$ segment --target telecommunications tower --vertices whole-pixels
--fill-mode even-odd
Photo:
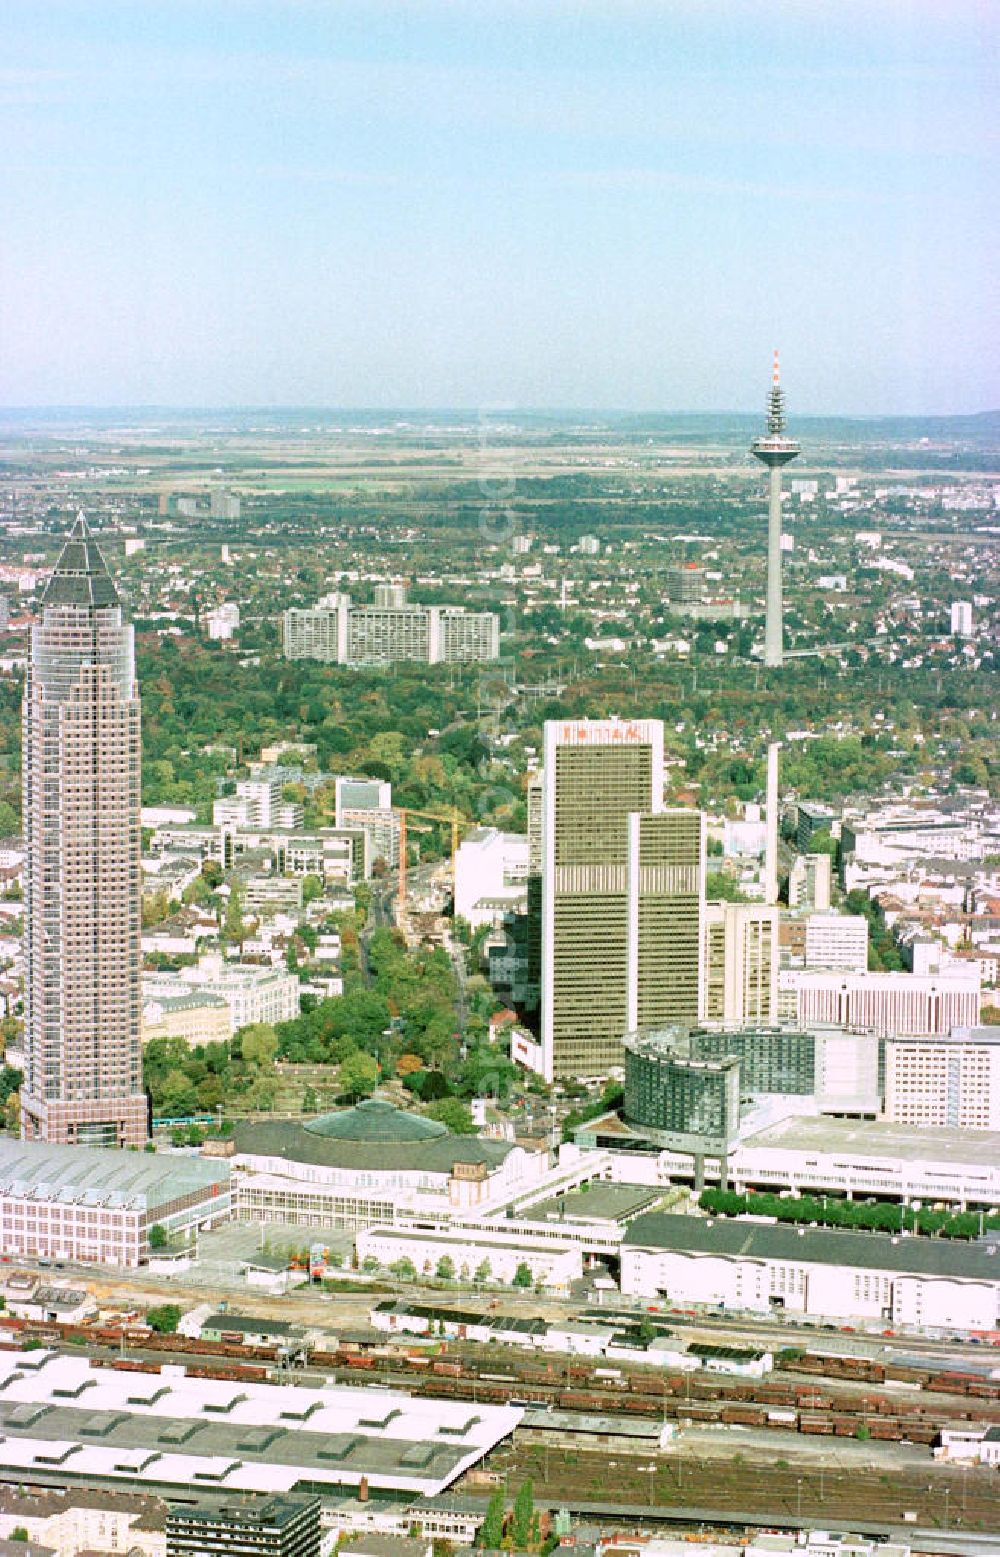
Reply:
[[[785,435],[784,397],[780,385],[779,353],[775,349],[766,434],[751,444],[751,453],[769,468],[769,509],[766,613],[764,651],[764,665],[770,667],[780,667],[783,663],[783,642],[781,474],[782,467],[799,455],[799,445]]]

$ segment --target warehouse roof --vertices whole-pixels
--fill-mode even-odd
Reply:
[[[211,1190],[211,1185],[228,1185],[229,1167],[224,1161],[162,1153],[138,1153],[115,1150],[24,1141],[0,1136],[0,1195],[29,1196],[35,1200],[82,1204],[95,1207],[153,1209],[183,1197]]]
[[[653,1212],[638,1218],[625,1233],[624,1246],[669,1250],[673,1252],[749,1258],[794,1260],[812,1263],[981,1280],[1000,1280],[1000,1252],[989,1246],[958,1244],[949,1240],[813,1228],[730,1219],[690,1217]]]
[[[414,1398],[404,1392],[343,1386],[312,1387],[190,1378],[181,1367],[169,1367],[154,1376],[91,1368],[86,1358],[46,1352],[4,1354],[0,1362],[0,1431],[5,1465],[30,1476],[44,1470],[91,1484],[110,1479],[160,1487],[181,1486],[203,1490],[282,1492],[305,1480],[313,1484],[358,1485],[363,1478],[373,1487],[428,1493],[440,1491],[513,1431],[523,1415],[519,1408]]]

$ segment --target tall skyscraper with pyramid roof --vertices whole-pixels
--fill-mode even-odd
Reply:
[[[141,1145],[147,1137],[147,1108],[141,1077],[140,904],[140,705],[135,676],[133,634],[99,548],[81,514],[69,536],[43,597],[41,621],[33,628],[23,707],[23,823],[25,846],[25,1075],[22,1093],[22,1133],[29,1139],[92,1145]]]

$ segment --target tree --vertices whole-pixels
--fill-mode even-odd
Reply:
[[[21,1543],[28,1543],[30,1538],[27,1529],[22,1526],[16,1526],[11,1532],[9,1539]]]
[[[523,1289],[530,1288],[533,1283],[533,1279],[530,1267],[526,1262],[522,1261],[518,1265],[512,1280],[512,1286]]]
[[[451,1133],[458,1135],[474,1135],[478,1133],[478,1129],[467,1106],[457,1098],[449,1097],[432,1101],[426,1111],[428,1117],[446,1126]]]
[[[345,1058],[341,1064],[339,1074],[339,1084],[343,1094],[353,1100],[371,1095],[377,1085],[379,1072],[377,1063],[370,1055],[358,1051]]]
[[[156,1332],[162,1334],[172,1334],[176,1332],[179,1323],[183,1312],[179,1305],[173,1304],[165,1304],[148,1309],[145,1316],[147,1325]]]
[[[390,1267],[391,1274],[399,1280],[410,1282],[416,1279],[417,1273],[416,1267],[413,1261],[407,1257],[403,1257]]]
[[[504,1531],[504,1499],[502,1491],[497,1491],[491,1495],[483,1522],[478,1533],[476,1543],[480,1548],[491,1550],[499,1550],[502,1544]]]
[[[515,1549],[523,1550],[528,1546],[534,1533],[535,1516],[532,1481],[528,1479],[520,1487],[514,1501],[511,1524],[512,1543]]]
[[[436,1276],[442,1280],[453,1280],[455,1277],[455,1267],[454,1262],[449,1256],[445,1255],[438,1260],[436,1268]]]
[[[314,1113],[318,1111],[319,1103],[316,1091],[311,1086],[306,1088],[303,1094],[302,1105],[302,1111],[306,1113]]]
[[[474,1275],[475,1283],[484,1284],[490,1281],[492,1272],[489,1259],[484,1259],[476,1268]]]
[[[261,1022],[248,1025],[242,1029],[240,1036],[240,1046],[243,1059],[249,1063],[261,1066],[271,1065],[278,1051],[279,1043],[277,1032],[272,1024]]]
[[[235,879],[231,884],[222,929],[222,938],[226,941],[242,946],[246,933],[243,917],[243,891]]]
[[[166,1229],[160,1224],[155,1224],[149,1228],[149,1246],[151,1250],[162,1250],[168,1245],[168,1235]]]

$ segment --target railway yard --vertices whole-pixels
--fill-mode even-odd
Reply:
[[[698,1510],[711,1508],[718,1519],[833,1523],[888,1530],[905,1521],[926,1529],[1000,1533],[998,1471],[987,1466],[936,1462],[932,1453],[943,1431],[976,1432],[1000,1425],[1000,1378],[991,1377],[991,1352],[975,1367],[966,1358],[865,1356],[793,1346],[776,1353],[774,1370],[760,1379],[637,1366],[597,1367],[591,1358],[520,1354],[514,1348],[437,1340],[423,1346],[373,1335],[368,1343],[346,1342],[328,1350],[314,1347],[295,1379],[315,1387],[337,1382],[405,1390],[416,1397],[520,1406],[525,1412],[516,1430],[450,1490],[482,1501],[499,1485],[511,1492],[530,1477],[540,1504],[630,1521],[641,1508],[650,1522],[698,1523]],[[0,1334],[9,1345],[39,1344],[73,1352],[85,1347],[94,1366],[154,1374],[182,1362],[191,1376],[260,1382],[291,1377],[273,1347],[153,1335],[146,1326],[114,1324],[95,1326],[42,1325],[5,1320]]]

